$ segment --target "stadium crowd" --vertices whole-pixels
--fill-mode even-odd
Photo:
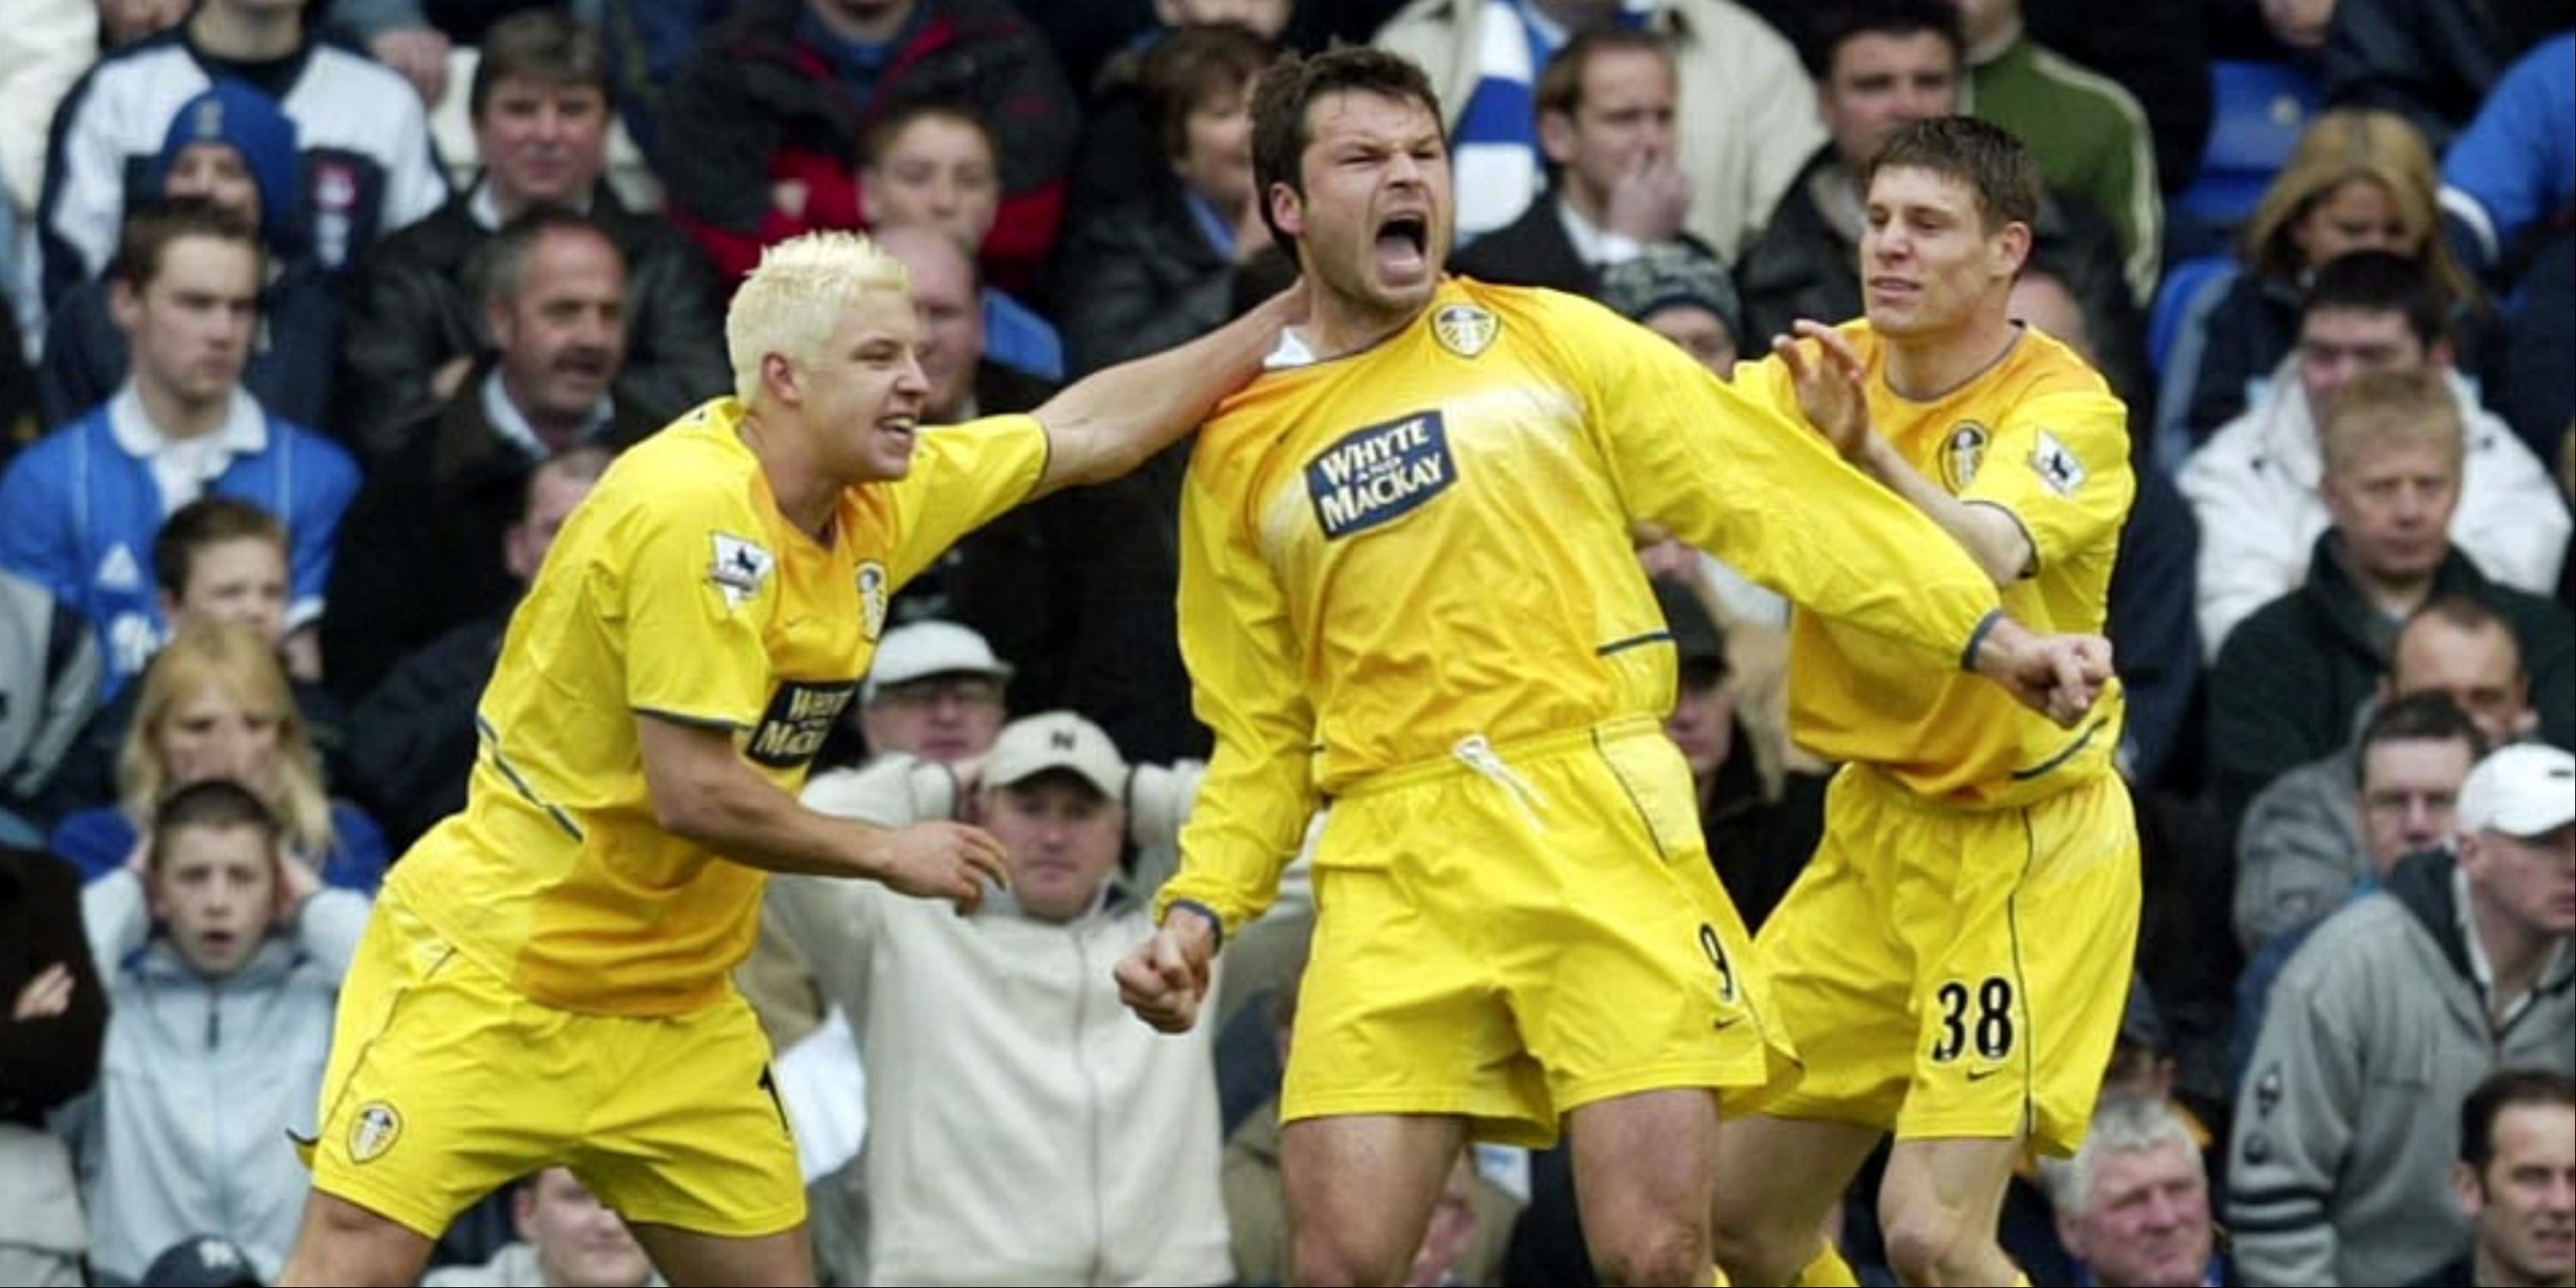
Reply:
[[[0,25],[0,1246],[0,1283],[266,1283],[293,1244],[339,977],[388,869],[467,796],[482,687],[558,530],[624,450],[734,386],[724,307],[765,247],[813,229],[863,229],[910,271],[929,426],[1036,408],[1074,379],[1215,330],[1290,279],[1253,183],[1251,89],[1282,52],[1369,43],[1419,62],[1440,94],[1458,191],[1458,274],[1591,296],[1729,377],[1794,321],[1861,315],[1869,162],[1909,122],[1971,114],[2018,135],[2047,177],[2012,314],[2092,361],[2126,405],[2136,489],[2108,589],[2143,880],[2134,980],[2090,1136],[2072,1157],[2031,1161],[2005,1200],[2002,1244],[2036,1284],[2568,1284],[2576,1280],[2576,524],[2576,34],[2547,0],[793,0],[12,0]],[[827,1283],[1277,1283],[1286,1277],[1276,1100],[1314,903],[1298,867],[1272,911],[1228,937],[1212,1011],[1186,1039],[1158,1036],[1120,1009],[1111,966],[1143,934],[1210,751],[1176,639],[1185,442],[1116,481],[1059,491],[965,536],[883,606],[874,668],[821,745],[806,803],[864,822],[979,821],[1010,849],[1011,888],[966,917],[870,883],[778,878],[741,984],[773,1045]],[[1791,740],[1784,708],[1790,608],[1716,556],[1641,532],[1638,553],[1679,650],[1680,696],[1665,730],[1690,762],[1708,854],[1750,929],[1779,905],[1818,845],[1833,766]],[[1566,1152],[1477,1144],[1460,1156],[1413,1269],[1422,1284],[1590,1283]],[[428,1283],[644,1284],[654,1269],[580,1177],[552,1168],[495,1191],[440,1241]],[[1864,1282],[1896,1282],[1875,1196],[1884,1160],[1866,1169],[1828,1228]],[[1970,477],[1986,441],[1964,424],[1949,450]]]

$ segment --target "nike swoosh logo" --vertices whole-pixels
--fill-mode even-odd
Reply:
[[[1970,1070],[1966,1075],[1967,1080],[1972,1083],[1984,1080],[2004,1071],[2001,1066]]]
[[[1739,1022],[1740,1017],[1731,1017],[1713,1020],[1712,1031],[1723,1031]]]

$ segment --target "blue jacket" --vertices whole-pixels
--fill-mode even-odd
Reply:
[[[312,1132],[340,986],[370,912],[364,896],[328,888],[308,899],[292,922],[280,922],[246,964],[219,981],[200,976],[153,927],[143,883],[127,871],[85,888],[82,915],[111,1009],[97,1090],[59,1114],[55,1125],[71,1141],[91,1230],[90,1260],[104,1281],[132,1282],[160,1250],[191,1234],[218,1233],[243,1247],[264,1282],[273,1282],[294,1236],[310,1181],[286,1134]]]
[[[97,631],[107,669],[103,696],[111,697],[146,664],[164,635],[152,569],[152,546],[167,511],[151,462],[120,445],[111,421],[142,413],[130,386],[71,424],[43,437],[19,455],[0,478],[0,565],[47,587],[60,601],[78,606]],[[319,616],[339,521],[361,481],[357,465],[345,450],[309,429],[271,417],[246,394],[236,390],[233,421],[220,434],[255,425],[257,448],[233,456],[206,491],[259,504],[282,521],[290,541],[289,623],[298,624]]]

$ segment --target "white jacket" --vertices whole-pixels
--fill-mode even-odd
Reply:
[[[765,914],[806,954],[826,995],[851,1018],[866,1076],[867,1136],[862,1155],[872,1282],[910,1284],[1216,1284],[1232,1279],[1229,1235],[1218,1185],[1221,1149],[1210,1023],[1178,1036],[1158,1035],[1120,1004],[1112,972],[1118,960],[1152,932],[1146,903],[1113,880],[1096,909],[1063,926],[1024,917],[1006,893],[992,892],[976,915],[961,918],[946,902],[905,898],[874,882],[781,876],[770,881]],[[882,797],[863,811],[809,787],[808,803],[894,825],[948,813],[936,775],[919,774],[910,804]]]
[[[2317,539],[2332,525],[2320,488],[2323,467],[2315,427],[2293,355],[2275,372],[2258,400],[2189,458],[2176,482],[2193,508],[2200,532],[2197,615],[2205,651],[2213,662],[2229,632],[2253,612],[2304,583]],[[2466,451],[2458,505],[2451,524],[2451,542],[2491,580],[2543,596],[2554,595],[2571,528],[2570,516],[2545,467],[2502,420],[2480,407],[2469,384],[2452,372],[2448,377],[2466,429]]]
[[[1675,146],[1680,170],[1691,183],[1692,200],[1685,227],[1733,262],[1743,244],[1766,223],[1781,195],[1828,138],[1817,112],[1814,88],[1790,43],[1755,13],[1731,0],[1659,0],[1648,26],[1669,40],[1679,72]],[[1488,7],[1479,0],[1413,0],[1381,26],[1370,43],[1421,64],[1440,99],[1446,125],[1454,128],[1479,79]]]
[[[15,0],[7,22],[0,22],[0,142],[0,177],[7,189],[0,196],[23,214],[33,214],[39,198],[51,122],[59,104],[71,86],[97,59],[99,18],[95,0]]]

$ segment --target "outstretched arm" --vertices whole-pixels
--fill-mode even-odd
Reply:
[[[1156,452],[1194,429],[1221,398],[1249,382],[1276,344],[1282,328],[1304,315],[1303,285],[1290,288],[1215,331],[1164,352],[1122,363],[1084,377],[1037,408],[1034,414],[1046,428],[1050,443],[1048,464],[1033,495],[1043,495],[1064,486],[1104,481],[1132,471]]]
[[[740,760],[730,731],[647,715],[637,716],[642,762],[659,823],[665,828],[735,862],[766,871],[874,879],[908,896],[949,899],[969,912],[980,903],[986,878],[1007,885],[1002,846],[979,828],[942,821],[889,830],[834,818],[806,808]]]

